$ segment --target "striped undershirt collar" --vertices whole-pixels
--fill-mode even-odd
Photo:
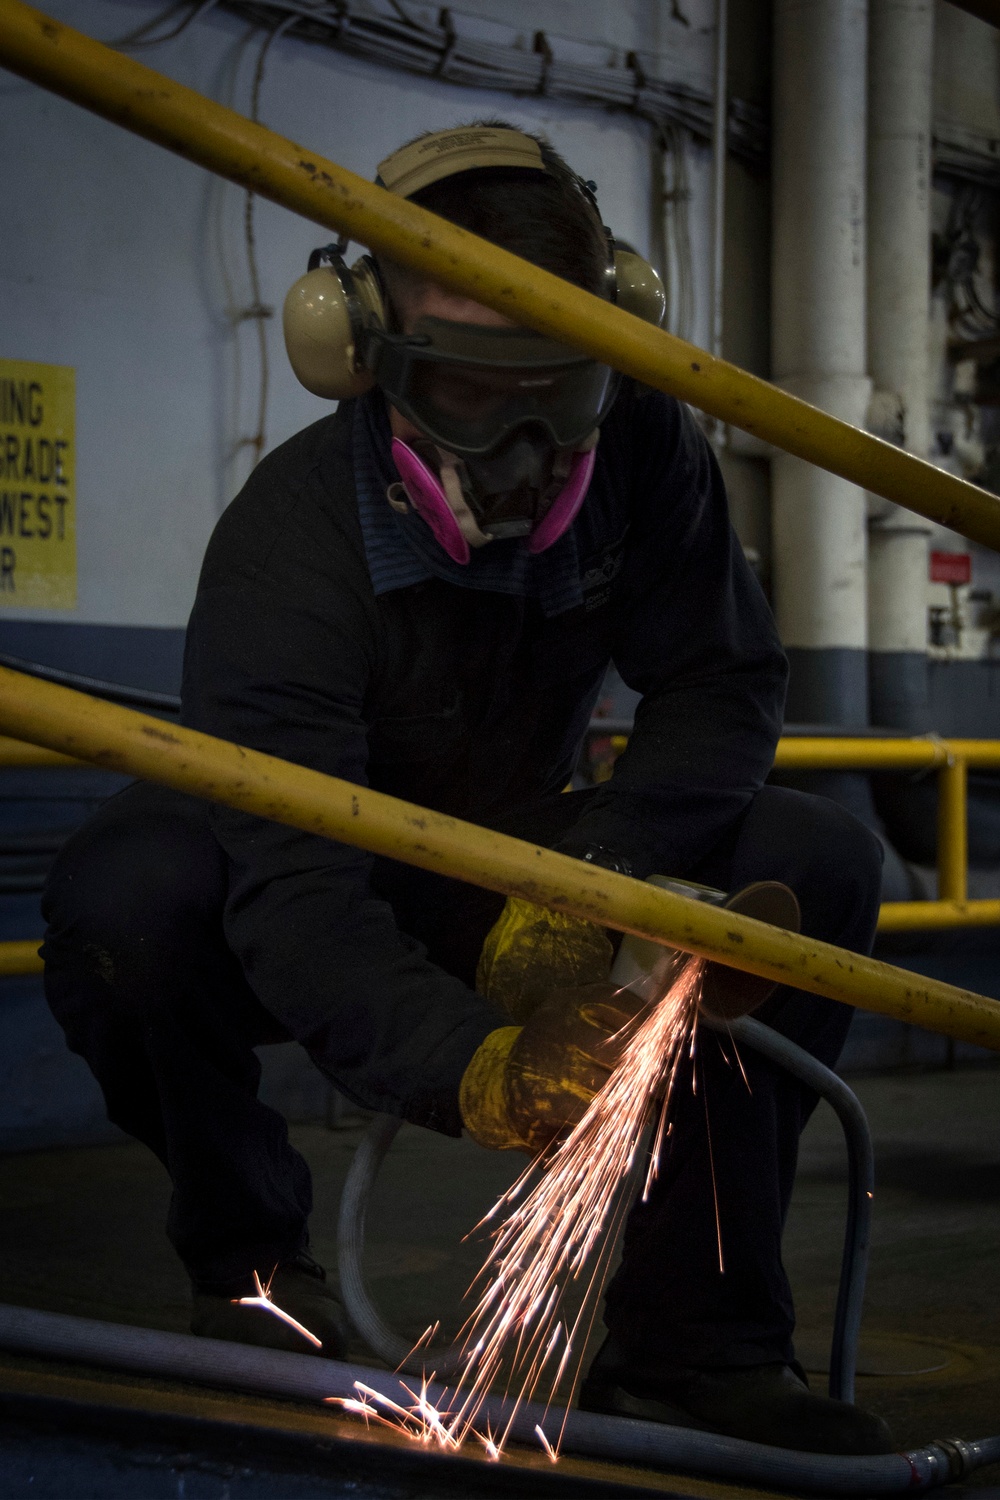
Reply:
[[[583,601],[575,527],[542,554],[530,555],[521,539],[494,542],[472,553],[469,565],[456,564],[441,548],[424,522],[413,511],[405,516],[393,510],[386,497],[386,489],[400,479],[391,458],[391,438],[386,401],[376,389],[355,401],[352,423],[352,458],[360,522],[370,576],[376,596],[436,578],[458,586],[537,599],[545,616],[551,617],[581,605]]]

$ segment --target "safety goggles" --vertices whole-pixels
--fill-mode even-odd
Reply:
[[[437,445],[459,456],[487,455],[516,430],[529,426],[540,428],[556,448],[573,449],[583,442],[606,416],[618,390],[619,376],[610,368],[541,335],[520,329],[492,328],[424,316],[410,335],[397,335],[372,329],[365,362],[394,407]]]

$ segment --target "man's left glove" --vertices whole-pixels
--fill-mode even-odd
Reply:
[[[551,991],[576,988],[608,980],[614,951],[603,927],[511,896],[485,940],[477,968],[476,989],[507,1012],[515,1023],[524,1023]]]
[[[563,1131],[577,1123],[618,1062],[627,1038],[621,1030],[645,1008],[641,996],[603,981],[578,988],[557,990],[541,1000],[523,1026],[502,1027],[489,1034],[475,1053],[460,1083],[459,1102],[463,1123],[474,1140],[491,1149],[522,1149],[536,1154]]]

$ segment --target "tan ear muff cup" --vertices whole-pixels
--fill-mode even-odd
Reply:
[[[385,328],[386,314],[380,285],[371,259],[364,255],[349,269],[342,260],[321,265],[299,277],[287,294],[283,309],[283,330],[289,361],[299,382],[314,395],[331,400],[349,399],[361,395],[373,386],[373,377],[361,361],[360,352],[366,327]],[[655,326],[662,326],[666,311],[666,291],[657,271],[638,254],[620,247],[615,249],[616,299],[618,306]]]
[[[776,982],[710,961],[704,975],[700,1009],[708,1020],[722,1023],[731,1022],[758,1009],[777,988]],[[752,883],[723,902],[723,908],[790,931],[800,932],[801,912],[797,898],[790,888],[777,881]]]
[[[350,269],[338,256],[333,264],[321,264],[300,277],[288,292],[283,306],[283,325],[286,348],[294,373],[301,384],[315,395],[333,400],[348,399],[362,394],[373,386],[373,377],[361,361],[361,345],[366,327],[385,327],[385,308],[376,270],[370,258],[363,255]]]
[[[662,279],[653,266],[631,249],[616,246],[614,256],[616,283],[616,305],[659,328],[663,325],[667,309],[666,290]]]

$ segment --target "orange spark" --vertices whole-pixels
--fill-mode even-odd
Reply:
[[[318,1348],[322,1348],[322,1341],[297,1320],[274,1303],[270,1291],[274,1271],[265,1286],[262,1284],[256,1269],[253,1274],[257,1295],[252,1297],[244,1297],[231,1300],[234,1304],[251,1307],[256,1307],[271,1314],[288,1325]]]
[[[677,1068],[686,1051],[693,1056],[704,963],[666,954],[649,977],[630,986],[646,1002],[640,1019],[629,1023],[618,1036],[624,1043],[619,1064],[567,1137],[524,1173],[481,1222],[490,1223],[505,1208],[508,1213],[492,1231],[493,1249],[472,1287],[485,1283],[477,1305],[460,1332],[462,1359],[446,1412],[429,1403],[426,1378],[419,1393],[410,1411],[356,1382],[363,1401],[379,1405],[378,1418],[424,1444],[433,1441],[454,1452],[470,1435],[482,1442],[490,1457],[501,1457],[518,1411],[544,1384],[547,1410],[565,1373],[572,1366],[570,1403],[619,1230],[630,1205],[628,1186],[649,1121],[660,1108],[641,1196],[646,1199],[658,1173]],[[502,1432],[481,1434],[475,1425],[492,1384],[502,1375],[510,1402]],[[551,1460],[557,1461],[563,1430],[553,1445],[539,1423],[534,1432]],[[572,1285],[582,1284],[583,1296],[575,1314],[562,1309]],[[352,1398],[329,1398],[348,1410],[359,1410]]]

